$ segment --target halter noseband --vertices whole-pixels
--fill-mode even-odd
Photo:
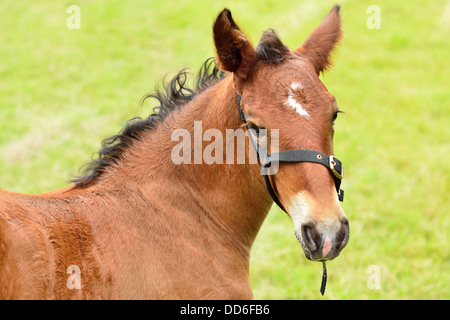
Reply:
[[[265,151],[258,147],[251,134],[249,134],[249,138],[254,148],[257,155],[258,162],[261,168],[261,174],[263,175],[268,192],[274,201],[283,211],[287,212],[281,203],[270,181],[268,174],[268,169],[273,161],[284,162],[308,162],[321,164],[329,169],[333,174],[335,185],[339,200],[342,202],[344,197],[344,190],[340,189],[341,181],[343,177],[343,167],[341,161],[339,160],[333,155],[328,156],[320,152],[311,150],[304,149],[288,150],[268,155]],[[241,95],[237,93],[238,110],[241,120],[245,123],[247,123],[246,119],[241,107]],[[247,124],[246,126],[247,130],[251,130]]]

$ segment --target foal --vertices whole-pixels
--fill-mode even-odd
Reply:
[[[318,78],[319,73],[330,65],[329,55],[341,37],[339,7],[335,6],[323,21],[300,47],[293,51],[287,48],[273,31],[266,31],[255,49],[238,27],[227,8],[222,11],[215,22],[213,32],[218,64],[223,72],[211,66],[210,59],[202,70],[196,90],[186,89],[186,74],[182,72],[169,84],[166,95],[161,93],[154,95],[161,103],[159,111],[147,118],[130,121],[121,133],[105,141],[97,159],[90,163],[84,176],[76,179],[71,187],[39,195],[26,195],[3,191],[0,195],[0,299],[155,299],[252,298],[252,292],[249,280],[249,256],[253,242],[273,202],[267,190],[258,165],[249,161],[254,150],[246,148],[245,163],[190,161],[176,164],[171,157],[181,138],[186,139],[194,135],[194,124],[201,120],[202,130],[217,129],[225,136],[228,129],[248,128],[279,132],[279,150],[311,149],[325,155],[333,155],[333,124],[338,112],[335,100]],[[347,243],[349,234],[348,221],[339,203],[333,171],[312,162],[280,163],[278,172],[268,178],[277,198],[294,222],[294,231],[308,259],[322,261],[335,258]],[[187,136],[173,139],[173,131],[183,129]],[[224,150],[234,149],[226,139],[221,142]],[[208,144],[203,139],[198,146],[204,152]],[[195,142],[190,147],[194,153]]]

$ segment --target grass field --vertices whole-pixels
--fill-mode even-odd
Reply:
[[[342,0],[344,39],[334,58],[336,67],[321,77],[345,113],[336,122],[335,153],[345,164],[345,177],[343,181],[346,197],[343,207],[350,221],[350,242],[339,258],[328,263],[328,285],[324,299],[450,299],[449,231],[450,227],[450,69],[448,61],[450,50],[450,1],[358,1]],[[87,1],[14,1],[0,0],[0,189],[26,193],[39,193],[62,187],[99,148],[101,140],[116,133],[130,117],[148,115],[151,105],[140,106],[140,99],[164,78],[187,66],[196,70],[206,58],[214,55],[211,30],[211,23],[223,7],[229,7],[240,25],[256,45],[263,30],[275,28],[290,48],[298,47],[336,2],[307,0],[263,1]],[[255,299],[320,299],[321,265],[306,260],[294,235],[292,221],[280,210],[273,208],[256,240],[252,253],[251,276]],[[69,14],[65,11],[73,3],[81,9],[81,29],[69,30],[66,25]],[[380,29],[368,29],[367,22],[372,14],[366,11],[371,4],[380,8]],[[379,283],[380,289],[373,288],[373,283]]]

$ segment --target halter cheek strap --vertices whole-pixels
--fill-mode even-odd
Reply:
[[[289,162],[293,163],[300,162],[307,162],[320,164],[328,168],[332,172],[335,183],[335,185],[339,200],[342,202],[344,197],[344,191],[340,187],[343,176],[343,169],[342,162],[332,155],[328,156],[320,152],[311,150],[304,149],[288,150],[268,155],[265,151],[258,147],[251,134],[249,134],[249,138],[254,149],[257,155],[258,162],[269,194],[277,205],[284,211],[287,212],[281,203],[271,183],[268,172],[273,162]],[[237,93],[238,110],[240,118],[245,123],[247,123],[246,119],[241,107],[241,95]],[[247,130],[253,130],[246,125]]]

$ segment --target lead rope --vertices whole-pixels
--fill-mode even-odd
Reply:
[[[326,262],[324,261],[322,261],[323,267],[322,281],[320,291],[323,297],[326,287],[327,279],[327,275]]]

